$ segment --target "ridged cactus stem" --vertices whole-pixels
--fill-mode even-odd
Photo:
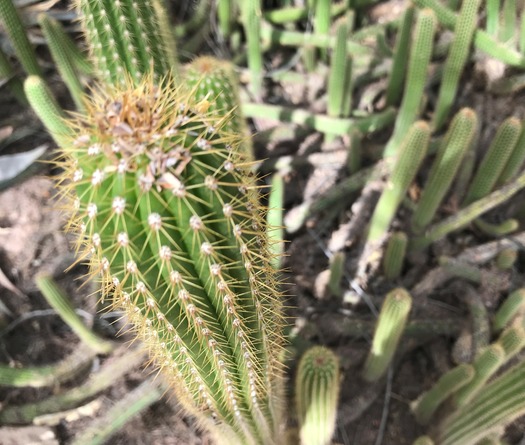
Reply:
[[[327,445],[331,443],[331,439],[335,430],[337,413],[337,405],[340,387],[339,360],[335,354],[325,347],[315,346],[305,352],[300,361],[296,377],[295,393],[297,414],[300,426],[301,445]]]
[[[525,312],[525,288],[520,288],[509,295],[505,300],[499,309],[495,313],[492,324],[494,332],[499,332],[509,325],[515,317]]]
[[[486,5],[486,31],[491,37],[496,37],[498,33],[499,23],[500,4],[500,0],[487,0]]]
[[[474,137],[476,133],[477,119],[475,112],[471,109],[465,108],[455,115],[449,130],[441,143],[418,204],[412,218],[412,226],[415,231],[421,231],[431,222],[438,208],[449,189],[465,155],[471,146]]]
[[[525,413],[525,366],[523,361],[484,387],[483,391],[469,403],[451,415],[440,424],[437,442],[441,445],[475,445],[482,439],[493,432],[499,432],[502,428]]]
[[[63,191],[74,213],[70,225],[79,232],[79,261],[89,257],[93,276],[100,276],[104,295],[111,298],[112,306],[126,312],[138,335],[149,347],[155,362],[166,373],[182,403],[221,443],[270,444],[278,442],[281,418],[282,372],[279,357],[283,340],[280,295],[277,289],[276,271],[272,268],[265,226],[265,211],[258,202],[256,184],[248,169],[249,164],[239,149],[243,136],[231,131],[228,119],[209,112],[209,101],[195,101],[194,93],[184,88],[174,89],[170,80],[158,86],[151,77],[138,85],[130,78],[126,86],[110,88],[97,94],[87,105],[87,115],[69,124],[76,134],[63,144],[65,173]]]
[[[411,407],[417,420],[421,424],[425,424],[429,423],[432,417],[441,404],[456,391],[472,380],[475,374],[473,366],[466,364],[462,364],[450,370],[441,376],[431,389],[421,395],[417,400],[412,403]]]
[[[512,179],[520,172],[525,160],[525,127],[522,122],[522,130],[519,138],[507,161],[507,162],[496,183],[502,185]]]
[[[368,238],[368,242],[379,242],[385,234],[398,208],[406,194],[408,188],[414,179],[423,160],[427,151],[430,135],[429,125],[422,121],[418,121],[411,126],[401,145],[390,175],[372,216]]]
[[[404,138],[419,114],[422,98],[427,76],[427,70],[432,53],[433,43],[437,22],[435,15],[430,9],[425,9],[419,12],[416,24],[409,57],[407,76],[406,76],[404,93],[393,133],[385,149],[384,154],[385,158],[395,157],[399,155],[400,147]]]
[[[383,270],[386,278],[390,280],[397,279],[400,275],[404,264],[408,240],[407,235],[403,232],[394,232],[388,241],[383,258]]]
[[[505,359],[509,360],[521,351],[525,346],[525,329],[521,326],[512,326],[506,329],[500,336],[497,343],[502,347],[505,352]]]
[[[330,10],[331,0],[316,0],[315,4],[314,19],[314,33],[318,35],[328,35],[330,27]],[[327,58],[327,52],[325,49],[321,49],[320,52],[321,57],[325,62]]]
[[[474,34],[477,28],[478,12],[481,0],[470,0],[462,2],[454,30],[454,37],[449,49],[448,55],[443,68],[443,75],[437,103],[433,119],[433,126],[434,130],[439,130],[443,125],[448,117],[455,98],[459,84],[460,77],[467,62]]]
[[[421,436],[415,440],[412,445],[434,445],[434,441],[428,436]]]
[[[406,290],[401,288],[397,288],[388,293],[382,306],[376,326],[371,348],[362,372],[362,375],[365,380],[371,382],[376,381],[383,376],[391,362],[397,349],[399,341],[404,331],[413,300]]]
[[[486,154],[481,162],[475,175],[465,198],[465,204],[469,204],[476,200],[485,196],[491,192],[501,174],[517,143],[522,129],[521,124],[518,119],[511,117],[504,121],[500,126]]]
[[[346,41],[348,33],[348,26],[344,23],[337,28],[336,35],[336,44],[332,55],[328,85],[328,103],[327,110],[329,116],[340,117],[346,117],[349,115],[344,112],[344,103],[350,101],[351,95],[351,87],[352,75],[351,71],[352,65],[352,61],[351,56],[347,54],[346,47]],[[351,109],[351,102],[346,106]]]
[[[250,82],[250,87],[253,94],[258,101],[262,93],[263,71],[263,52],[261,40],[261,22],[262,18],[261,7],[261,0],[245,0],[240,3],[241,9],[241,18],[245,30],[247,42],[247,50],[248,66],[251,75]]]
[[[2,0],[0,3],[0,22],[2,23],[21,64],[28,75],[35,75],[42,76],[42,71],[38,64],[33,46],[29,41],[25,28],[12,1],[10,0]]]
[[[157,77],[162,78],[169,74],[171,68],[168,64],[169,58],[165,47],[160,37],[155,9],[150,0],[145,0],[138,2],[131,0],[104,1],[84,0],[76,0],[76,4],[79,11],[86,38],[89,44],[98,74],[107,84],[124,84],[128,72],[137,84],[144,75],[152,71]]]
[[[517,7],[516,0],[504,0],[503,5],[501,17],[501,28],[499,34],[499,40],[504,43],[512,47],[514,42],[515,35],[517,27],[517,18],[518,12]]]

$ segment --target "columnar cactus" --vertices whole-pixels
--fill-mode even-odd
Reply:
[[[184,406],[208,429],[215,432],[218,443],[265,444],[277,443],[281,417],[281,368],[278,358],[282,341],[279,294],[266,238],[264,211],[258,202],[255,183],[238,148],[243,139],[238,133],[226,131],[230,119],[209,113],[209,103],[195,101],[193,93],[173,86],[169,80],[157,86],[150,78],[136,86],[131,78],[124,87],[109,88],[87,103],[86,115],[69,124],[73,135],[62,145],[65,152],[63,190],[75,212],[69,225],[80,232],[78,248],[80,259],[89,258],[92,274],[102,280],[103,297],[110,296],[113,307],[124,309],[139,335],[150,348],[155,362],[165,371]]]

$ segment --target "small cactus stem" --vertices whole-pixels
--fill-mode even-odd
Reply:
[[[246,0],[240,3],[241,11],[241,20],[246,34],[247,44],[247,49],[248,67],[250,71],[250,88],[257,101],[260,99],[262,93],[263,71],[263,52],[261,40],[261,0]]]
[[[439,425],[437,441],[440,445],[475,445],[481,439],[494,432],[498,432],[511,422],[525,413],[525,381],[523,377],[525,373],[525,362],[521,362],[484,387],[482,391],[467,404],[452,414]]]
[[[124,0],[110,1],[76,0],[85,32],[99,76],[107,83],[112,84],[124,83],[126,78],[125,73],[130,73],[132,77],[138,83],[144,75],[152,70],[157,77],[165,77],[169,71],[167,64],[166,50],[158,34],[158,29],[154,8],[149,0],[139,2],[132,0]]]
[[[415,121],[419,113],[427,76],[427,69],[430,61],[437,22],[434,12],[429,9],[419,10],[415,28],[413,41],[411,46],[406,79],[404,93],[393,133],[384,151],[384,158],[389,158],[398,156],[401,144],[410,127]]]
[[[412,445],[434,445],[434,441],[428,436],[420,436],[414,441]]]
[[[486,5],[486,32],[493,38],[497,37],[499,25],[500,4],[501,0],[487,0]]]
[[[337,252],[331,257],[330,262],[330,278],[328,283],[328,287],[332,295],[339,297],[341,297],[343,293],[341,282],[344,275],[345,257],[344,252]]]
[[[376,206],[370,224],[370,228],[367,242],[378,242],[383,238],[402,201],[406,194],[408,188],[414,179],[423,160],[427,151],[430,135],[429,125],[422,121],[418,121],[411,126],[401,145],[386,185]]]
[[[280,270],[284,251],[284,232],[283,221],[284,197],[285,185],[283,176],[280,172],[276,172],[272,177],[270,187],[271,187],[269,197],[268,211],[266,219],[269,230],[268,234],[269,244],[269,248],[271,255],[271,264],[275,269]]]
[[[506,164],[497,181],[497,185],[502,185],[515,177],[521,169],[524,163],[525,159],[525,127],[522,122],[522,130],[519,138]]]
[[[441,129],[449,115],[454,101],[459,84],[459,80],[462,73],[467,62],[474,34],[476,30],[478,19],[478,9],[482,0],[470,0],[462,2],[454,30],[454,37],[449,49],[448,55],[443,68],[443,75],[438,98],[433,118],[432,125],[435,131]]]
[[[190,64],[185,67],[184,81],[187,87],[194,91],[196,101],[209,101],[209,111],[217,114],[226,118],[225,123],[227,131],[231,131],[245,136],[241,148],[248,162],[255,159],[248,128],[241,109],[239,81],[232,64],[209,56],[204,56],[196,59]]]
[[[239,149],[243,137],[225,129],[230,127],[227,118],[210,113],[208,101],[196,101],[193,92],[184,87],[174,89],[169,78],[158,86],[151,75],[138,85],[130,78],[125,88],[115,86],[97,96],[87,106],[87,116],[72,124],[78,134],[66,146],[65,176],[72,183],[63,193],[77,199],[76,214],[70,224],[81,232],[78,247],[80,258],[91,256],[91,271],[102,276],[103,296],[111,296],[113,306],[125,310],[139,336],[150,348],[154,362],[170,377],[175,390],[188,411],[195,415],[202,426],[228,437],[229,443],[270,444],[275,443],[280,422],[282,370],[278,360],[283,339],[276,271],[271,266],[263,209],[258,202],[255,182]]]
[[[525,66],[525,59],[523,55],[491,36],[481,29],[477,29],[474,35],[474,44],[476,48],[490,56],[507,64],[521,67]],[[421,8],[429,8],[434,11],[440,23],[447,29],[454,30],[458,19],[457,15],[438,0],[414,0],[415,5]]]
[[[347,169],[350,175],[354,174],[361,170],[363,153],[362,152],[362,144],[363,134],[359,130],[355,129],[350,132],[348,137],[349,139],[347,161]]]
[[[518,49],[523,55],[525,52],[525,15],[522,10],[520,17],[520,25],[518,41]]]
[[[495,374],[505,361],[505,351],[502,346],[497,343],[489,345],[483,352],[481,352],[472,364],[475,370],[475,374],[471,381],[458,390],[454,399],[456,406],[460,407],[465,405],[482,390],[483,387],[490,378]]]
[[[501,27],[499,31],[499,41],[500,41],[512,47],[514,46],[514,42],[515,34],[517,27],[517,18],[518,14],[516,0],[504,0],[503,5],[501,17]]]
[[[482,198],[491,192],[512,153],[517,143],[522,129],[521,124],[518,119],[512,117],[505,120],[500,126],[486,154],[480,164],[475,175],[465,198],[465,206],[478,199]]]
[[[348,34],[348,26],[343,22],[337,29],[336,34],[336,42],[332,57],[330,68],[330,73],[328,81],[328,101],[327,110],[329,116],[339,117],[348,117],[349,113],[344,113],[344,103],[351,100],[352,64],[351,56],[347,54],[346,47],[346,41]],[[346,108],[351,109],[351,103],[348,103]]]
[[[330,16],[330,10],[331,0],[316,0],[313,20],[314,28],[314,33],[318,35],[328,35],[330,28],[331,17]],[[325,62],[327,59],[327,53],[326,49],[321,49],[320,52],[321,57]]]
[[[62,110],[57,103],[54,97],[42,78],[32,75],[27,78],[24,83],[24,90],[27,98],[31,106],[58,145],[62,145],[68,141],[72,130],[66,124],[64,114]]]
[[[461,364],[442,375],[432,388],[420,396],[416,401],[412,402],[411,407],[418,423],[423,424],[427,424],[431,421],[432,417],[443,402],[455,392],[473,379],[475,374],[475,370],[473,366],[466,364]]]
[[[397,37],[394,51],[392,67],[386,93],[386,102],[388,106],[393,106],[397,105],[402,95],[403,89],[403,82],[405,78],[405,73],[407,66],[407,62],[409,53],[410,41],[415,12],[415,6],[408,6],[404,11]]]
[[[18,58],[27,75],[33,75],[42,76],[42,71],[37,61],[34,49],[27,36],[25,28],[12,1],[10,0],[2,0],[0,3],[0,21],[3,25]]]
[[[297,372],[295,389],[296,407],[300,428],[301,445],[329,445],[336,426],[337,408],[340,386],[339,359],[334,353],[325,347],[315,346],[306,351],[300,361]]]
[[[22,81],[20,79],[17,75],[8,58],[4,52],[0,47],[0,81],[7,81],[7,86],[11,91],[15,98],[23,105],[27,105],[27,100],[24,93]]]
[[[514,248],[506,248],[501,251],[497,256],[495,262],[498,269],[503,271],[512,269],[515,265],[518,258],[518,251]]]
[[[235,22],[235,8],[236,4],[235,4],[234,0],[217,0],[217,14],[218,20],[219,30],[221,34],[222,38],[229,38],[232,31],[232,28]]]
[[[521,326],[512,326],[503,331],[497,342],[504,349],[505,353],[505,358],[507,362],[509,360],[521,351],[525,346],[525,329]]]
[[[63,35],[56,32],[57,27],[60,26],[56,20],[44,14],[40,14],[38,18],[39,23],[48,44],[49,49],[59,72],[69,91],[78,111],[83,111],[84,107],[83,102],[84,93],[82,84],[76,71],[73,61],[70,59],[66,45],[63,39]]]
[[[408,241],[406,233],[402,232],[395,232],[388,241],[383,259],[383,270],[386,278],[390,280],[395,280],[400,276],[405,258]]]
[[[391,362],[397,349],[399,341],[404,331],[412,303],[412,299],[408,292],[401,288],[396,288],[387,294],[381,309],[374,334],[371,348],[362,372],[362,375],[365,380],[371,382],[376,381],[383,376]]]
[[[510,325],[513,319],[525,312],[525,288],[520,288],[509,295],[495,313],[492,323],[493,330],[497,333],[503,330],[505,327]]]
[[[471,146],[474,137],[476,133],[477,123],[477,117],[474,111],[468,108],[465,108],[456,114],[451,124],[450,128],[440,145],[422,194],[412,218],[412,227],[416,232],[421,231],[431,222],[438,208],[449,189],[465,155]]]
[[[469,224],[484,213],[500,205],[525,187],[525,173],[523,173],[510,183],[482,198],[476,201],[459,211],[459,212],[432,226],[421,236],[412,238],[409,244],[409,249],[419,250],[444,237],[448,234]]]
[[[167,9],[165,0],[150,0],[155,11],[158,29],[158,34],[164,47],[164,55],[159,55],[160,60],[167,63],[167,65],[170,69],[170,74],[173,76],[174,80],[179,80],[180,70],[177,53],[178,55],[176,40],[173,26],[170,22],[170,18]]]
[[[508,235],[513,232],[519,229],[519,221],[513,218],[510,218],[500,223],[495,224],[487,222],[481,218],[479,218],[474,221],[475,226],[484,233],[490,236],[495,237],[502,237]]]

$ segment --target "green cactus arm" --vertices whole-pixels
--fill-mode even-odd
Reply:
[[[525,187],[525,173],[521,173],[515,180],[499,189],[463,208],[459,212],[432,226],[426,231],[424,235],[413,238],[409,244],[409,249],[419,250],[440,239],[448,234],[469,224],[484,213],[494,208],[503,203],[513,196],[519,191]]]
[[[499,22],[500,4],[500,0],[487,0],[486,5],[486,30],[487,34],[494,38],[498,35]]]
[[[525,289],[521,288],[509,294],[509,295],[495,313],[492,323],[493,329],[496,332],[500,332],[517,316],[521,314],[525,311]]]
[[[417,421],[421,424],[425,424],[429,423],[432,417],[441,404],[456,391],[468,383],[474,378],[475,370],[473,366],[466,364],[462,364],[450,370],[441,376],[438,381],[434,384],[432,388],[423,394],[415,401],[410,405]]]
[[[315,346],[306,351],[300,361],[297,372],[295,387],[296,407],[300,428],[301,445],[328,445],[335,431],[337,412],[337,408],[340,386],[339,359],[334,353],[325,347]]]
[[[428,146],[430,135],[430,130],[428,125],[422,121],[418,121],[411,126],[401,145],[397,158],[393,166],[386,185],[377,204],[371,219],[369,232],[367,242],[377,242],[384,236],[390,224],[410,185],[414,179],[421,163],[425,157]]]
[[[170,73],[176,81],[180,78],[180,70],[178,58],[178,53],[175,33],[169,17],[165,0],[151,0],[155,13],[158,27],[158,31],[164,50],[164,54],[159,57],[165,62],[170,69]]]
[[[466,404],[481,391],[488,380],[495,374],[505,361],[505,351],[501,345],[494,343],[488,347],[474,360],[473,365],[475,370],[475,374],[471,381],[465,385],[456,392],[454,401],[457,406],[462,406]]]
[[[400,275],[404,263],[408,241],[406,233],[402,232],[394,232],[388,241],[383,260],[383,270],[386,278],[390,280],[397,279]]]
[[[525,14],[523,14],[523,10],[520,17],[520,25],[518,43],[518,50],[523,54],[525,51]]]
[[[414,441],[412,445],[434,445],[434,441],[428,436],[420,436]]]
[[[505,353],[505,359],[509,360],[517,354],[524,348],[525,344],[525,329],[521,326],[512,326],[504,330],[500,336],[497,343],[501,345]]]
[[[427,71],[432,52],[434,36],[437,23],[435,15],[432,10],[424,9],[418,15],[415,27],[414,35],[410,51],[407,74],[403,98],[401,104],[396,121],[394,131],[384,151],[384,158],[390,158],[398,156],[401,144],[410,127],[415,121],[419,113],[420,108],[427,75]]]
[[[7,81],[7,85],[10,90],[17,100],[23,105],[27,105],[27,100],[24,93],[22,81],[20,79],[17,75],[4,51],[0,47],[0,82]]]
[[[347,108],[351,109],[351,101],[352,61],[351,56],[346,53],[346,41],[348,33],[348,27],[343,23],[337,28],[336,35],[336,45],[333,51],[328,82],[328,98],[327,111],[329,116],[340,117],[346,117],[350,114],[344,112],[345,99],[348,97],[348,101]]]
[[[499,223],[490,223],[486,221],[481,218],[479,218],[474,221],[475,226],[481,231],[486,234],[493,237],[502,237],[508,235],[512,233],[519,229],[519,221],[514,218],[510,218],[503,221]]]
[[[490,36],[490,35],[481,29],[479,29],[475,32],[474,39],[474,44],[476,48],[484,52],[490,56],[507,64],[521,67],[525,66],[525,59],[521,54]],[[431,8],[435,13],[440,23],[447,28],[453,30],[456,25],[458,19],[456,14],[437,0],[414,0],[414,3],[421,8]]]
[[[362,371],[362,375],[365,380],[371,382],[376,381],[383,376],[391,362],[397,349],[399,341],[404,331],[412,304],[412,299],[408,292],[401,288],[397,288],[388,293],[382,306],[376,326],[371,348]]]
[[[525,362],[522,361],[495,380],[485,386],[483,390],[467,404],[444,420],[439,426],[438,443],[444,445],[474,445],[480,440],[495,431],[499,431],[514,420],[525,413],[525,380],[523,376],[525,372]]]
[[[344,276],[345,262],[346,257],[344,252],[337,252],[331,257],[329,271],[330,275],[328,284],[328,288],[333,296],[341,297],[343,293],[341,282]]]
[[[241,9],[241,20],[246,34],[247,44],[247,50],[248,66],[251,75],[250,80],[250,87],[252,93],[258,101],[262,93],[262,85],[264,72],[263,61],[263,51],[261,37],[261,0],[246,0],[240,3]]]
[[[29,75],[33,75],[42,76],[42,71],[36,59],[36,55],[34,49],[27,36],[25,28],[17,12],[13,2],[10,0],[4,0],[0,2],[0,20],[3,24],[7,34],[9,37],[17,56],[25,71]]]
[[[318,35],[327,35],[329,32],[331,19],[330,14],[331,0],[316,0],[314,9],[313,22],[314,33]],[[327,53],[325,49],[321,49],[320,52],[321,58],[326,61],[327,57]]]
[[[86,345],[90,346],[93,350],[101,354],[107,354],[115,347],[112,343],[104,340],[97,335],[85,325],[76,313],[74,308],[65,293],[56,283],[51,276],[45,275],[38,275],[35,280],[37,286],[51,307],[57,311],[57,312],[64,321]]]
[[[63,38],[63,34],[59,34],[56,30],[59,25],[57,21],[44,14],[40,14],[38,20],[48,44],[49,49],[58,70],[69,91],[78,111],[84,111],[83,99],[84,93],[83,86],[75,69],[74,62],[70,59],[68,49]]]
[[[508,46],[512,47],[514,42],[515,34],[517,27],[517,18],[518,12],[517,7],[516,0],[504,0],[503,5],[501,16],[501,27],[499,31],[499,40],[503,43],[507,44]]]
[[[462,2],[454,30],[454,37],[449,49],[448,55],[443,68],[443,74],[437,102],[434,113],[432,124],[434,130],[439,130],[444,124],[449,115],[458,89],[460,76],[467,62],[473,37],[476,30],[478,18],[478,10],[480,6],[481,0],[470,0]]]
[[[267,218],[267,222],[269,229],[268,235],[269,241],[269,249],[271,256],[271,263],[277,270],[281,269],[282,258],[284,253],[284,236],[283,217],[284,201],[285,183],[283,175],[277,171],[272,177],[271,181],[269,198]]]
[[[497,181],[497,184],[500,185],[505,183],[514,178],[522,168],[525,160],[525,128],[522,124],[522,130],[520,134],[519,138],[506,163],[506,164]]]
[[[386,103],[390,106],[396,105],[400,100],[403,90],[403,81],[405,78],[405,73],[409,52],[411,34],[415,12],[414,6],[410,6],[404,11],[397,37],[394,52],[392,67],[386,92]]]
[[[217,0],[217,14],[219,29],[223,38],[229,38],[230,35],[235,22],[235,10],[236,4],[234,0]]]
[[[476,133],[477,123],[477,116],[473,110],[466,108],[456,114],[452,122],[449,130],[440,145],[426,183],[419,201],[412,217],[412,226],[415,231],[421,231],[431,222],[438,208],[449,189],[463,159],[472,144],[473,139]]]
[[[347,160],[347,169],[350,175],[354,174],[361,170],[362,164],[362,159],[363,155],[362,144],[363,134],[359,130],[355,129],[349,133],[348,137],[349,137],[348,149]]]
[[[518,251],[514,248],[507,248],[499,252],[496,258],[495,264],[498,269],[503,271],[513,269],[515,265],[518,258]]]
[[[37,76],[29,76],[24,83],[24,87],[25,93],[30,104],[33,109],[56,142],[60,145],[68,140],[68,136],[71,132],[70,128],[65,124],[64,117],[64,113],[57,103],[51,92],[43,80]]]

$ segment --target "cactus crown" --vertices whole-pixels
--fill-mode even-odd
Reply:
[[[78,246],[81,260],[89,257],[92,274],[101,277],[103,294],[112,293],[112,304],[125,310],[135,328],[151,349],[155,362],[167,370],[182,401],[191,412],[205,414],[198,416],[203,425],[219,422],[243,443],[271,443],[279,424],[281,369],[278,358],[283,335],[275,271],[270,265],[271,258],[264,228],[264,212],[257,200],[256,184],[238,147],[243,137],[227,130],[229,117],[219,117],[210,113],[208,101],[195,102],[193,93],[176,87],[168,80],[155,85],[150,77],[136,87],[130,78],[125,87],[114,87],[97,94],[87,106],[87,113],[72,123],[75,135],[65,149],[64,194],[73,199],[76,212],[69,225],[81,233]]]

